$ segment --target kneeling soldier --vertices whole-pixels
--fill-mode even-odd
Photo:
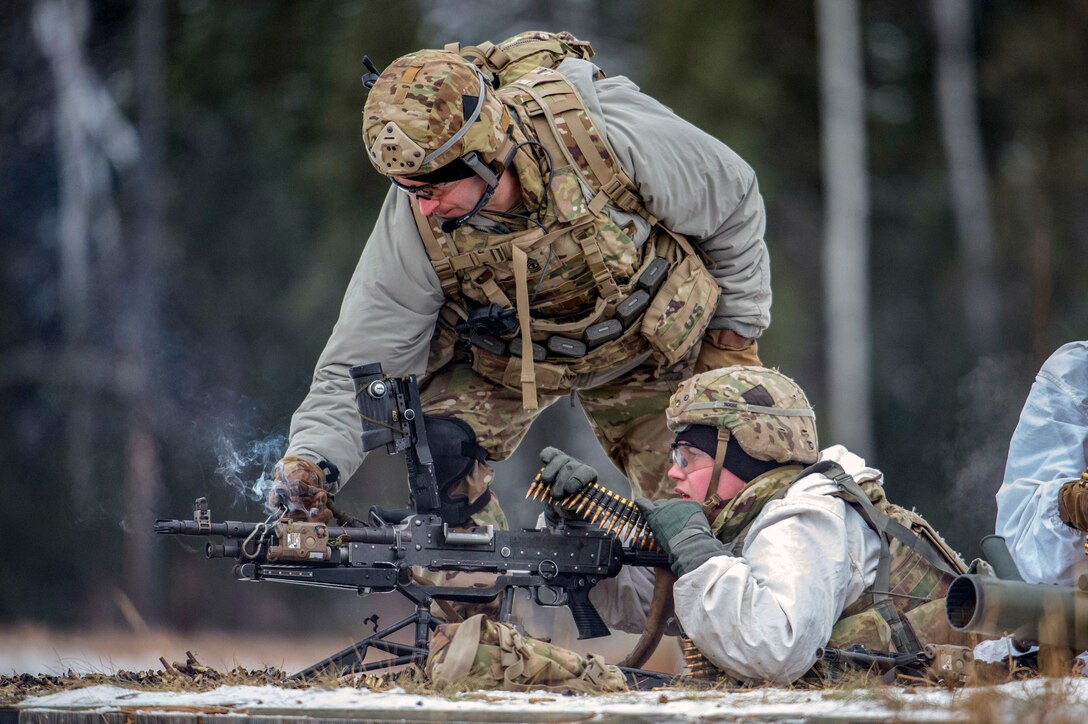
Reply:
[[[669,476],[679,499],[637,502],[678,578],[674,586],[676,618],[703,655],[725,674],[738,679],[791,683],[814,666],[819,648],[860,644],[870,649],[903,653],[922,651],[927,644],[971,644],[947,626],[943,596],[954,576],[966,570],[961,559],[923,518],[886,500],[880,472],[840,445],[819,451],[814,412],[802,390],[789,377],[763,367],[731,367],[702,373],[686,381],[672,397],[667,412],[668,428],[676,433]],[[545,481],[552,483],[553,510],[563,511],[561,500],[595,476],[586,466],[551,448],[545,455]],[[629,613],[630,605],[605,606],[600,597],[626,583],[605,581],[597,588],[595,602],[605,618],[618,609]],[[628,619],[613,626],[632,629]]]

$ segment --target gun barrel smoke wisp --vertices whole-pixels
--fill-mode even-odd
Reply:
[[[287,446],[287,437],[282,434],[273,435],[262,439],[239,443],[224,431],[219,433],[216,443],[217,468],[216,472],[236,494],[236,500],[251,500],[259,502],[267,509],[268,494],[273,486],[272,472],[275,464],[282,456]]]

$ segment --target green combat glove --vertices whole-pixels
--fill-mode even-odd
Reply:
[[[539,453],[544,466],[541,475],[542,481],[551,486],[550,496],[545,499],[545,517],[549,525],[553,526],[557,524],[560,517],[570,517],[564,509],[555,504],[580,491],[586,484],[597,480],[597,472],[593,467],[574,458],[554,447],[546,447]]]
[[[702,507],[694,501],[673,499],[653,501],[638,497],[635,502],[653,533],[656,541],[668,555],[671,568],[678,577],[697,568],[713,557],[725,554],[725,546],[713,536]]]

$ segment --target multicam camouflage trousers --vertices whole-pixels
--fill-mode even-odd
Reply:
[[[656,499],[664,494],[672,434],[667,430],[665,414],[669,398],[681,382],[692,373],[692,363],[688,362],[663,370],[644,365],[600,387],[575,391],[597,438],[611,460],[631,482],[636,494]],[[521,391],[507,388],[476,373],[467,362],[453,361],[423,382],[420,390],[424,413],[457,417],[470,425],[491,460],[502,461],[511,455],[543,408],[563,398],[565,394],[539,394],[540,410],[523,410]],[[458,492],[466,492],[473,501],[491,481],[491,468],[484,463],[478,467]],[[494,497],[493,503],[475,517],[478,524],[506,522]]]
[[[433,637],[426,666],[426,672],[436,690],[449,692],[483,689],[498,689],[510,691],[544,690],[555,692],[576,692],[600,694],[628,690],[624,677],[617,667],[607,664],[602,657],[592,654],[586,656],[521,634],[510,625],[486,619],[482,614],[476,614],[462,623],[442,626]]]
[[[669,399],[683,381],[692,375],[697,347],[688,358],[669,368],[659,369],[649,362],[601,386],[575,390],[595,434],[609,458],[631,483],[634,494],[654,499],[667,496],[671,492],[666,473],[671,464],[670,449],[674,436],[667,428],[665,412]],[[473,427],[479,443],[493,460],[502,461],[512,454],[542,410],[567,394],[539,394],[539,410],[523,410],[521,392],[489,380],[474,371],[466,359],[453,359],[421,382],[421,400],[424,413],[459,418]],[[490,585],[495,576],[478,573],[439,573],[416,571],[416,578],[431,584],[457,586]],[[478,462],[465,481],[454,487],[451,493],[467,495],[470,502],[476,500],[492,482],[493,472],[488,464]],[[508,529],[506,517],[496,496],[492,495],[490,502],[471,519],[473,525],[493,525],[498,529]],[[495,607],[453,605],[460,612],[485,610],[493,614]],[[737,363],[749,363],[743,356],[746,351],[740,350]]]

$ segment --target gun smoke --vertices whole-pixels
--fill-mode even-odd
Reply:
[[[956,533],[954,544],[966,553],[977,548],[977,542],[984,535],[992,533],[996,514],[996,493],[1002,482],[1009,443],[1033,377],[1034,362],[1022,355],[1002,354],[982,357],[961,381],[955,393],[955,413],[947,441],[942,447],[946,463],[946,472],[950,486],[948,501],[956,512]]]
[[[219,432],[215,446],[217,461],[216,472],[236,494],[236,500],[252,500],[260,503],[267,508],[266,502],[273,483],[272,477],[274,465],[282,456],[287,446],[287,437],[283,434],[277,434],[262,439],[241,443],[235,440],[225,432]]]

